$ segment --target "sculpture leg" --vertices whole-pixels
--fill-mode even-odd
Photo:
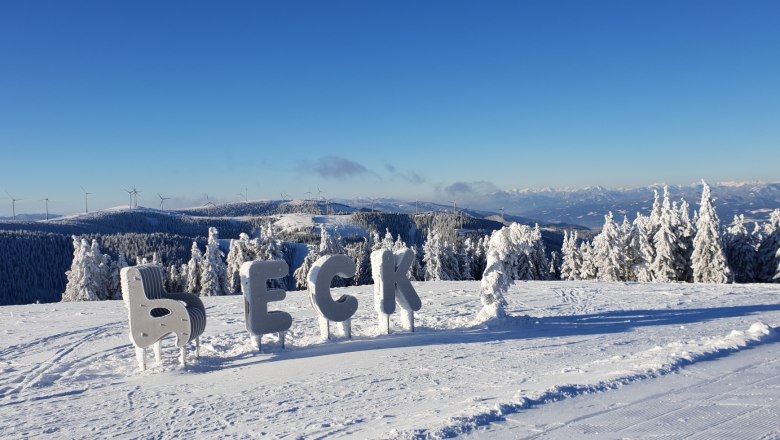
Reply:
[[[408,331],[414,332],[414,312],[410,310],[405,310],[400,310],[400,315],[403,328]]]
[[[326,341],[330,339],[330,323],[328,319],[321,316],[318,316],[318,322],[322,341]]]
[[[180,354],[179,358],[181,366],[184,367],[186,366],[186,361],[185,357],[186,351],[186,346],[185,348],[184,346],[180,348]]]
[[[162,340],[159,340],[153,344],[153,349],[155,360],[158,365],[160,364],[162,360],[162,356],[161,351]]]
[[[340,329],[342,335],[347,338],[351,340],[351,318],[350,318],[346,320],[337,324],[337,325]]]
[[[259,352],[262,352],[262,347],[261,343],[262,335],[252,335],[252,339],[253,339],[256,346]]]
[[[146,367],[145,357],[145,349],[136,347],[135,350],[137,360],[141,371],[145,371]]]
[[[390,316],[382,313],[378,313],[378,325],[380,334],[389,335],[390,333]]]
[[[196,353],[196,358],[199,359],[200,355],[200,350],[199,337],[195,339]]]
[[[285,347],[285,343],[286,331],[281,331],[283,332],[278,332],[278,338],[281,344],[282,349],[286,348]]]

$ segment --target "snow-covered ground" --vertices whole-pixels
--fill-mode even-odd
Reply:
[[[353,340],[320,343],[316,321],[305,292],[289,292],[284,302],[271,304],[292,314],[294,322],[284,351],[268,337],[264,354],[256,353],[244,328],[243,304],[240,297],[205,298],[208,320],[199,361],[190,352],[189,367],[179,368],[171,338],[166,340],[163,365],[139,372],[127,336],[126,313],[122,302],[50,304],[0,307],[0,436],[16,438],[55,435],[59,438],[193,436],[311,438],[334,435],[370,438],[448,437],[489,427],[500,431],[512,419],[549,402],[600,390],[605,395],[626,384],[664,375],[707,359],[715,366],[743,348],[777,341],[773,327],[780,325],[780,290],[777,285],[712,285],[579,282],[517,282],[508,294],[510,318],[501,325],[471,326],[479,307],[477,282],[427,282],[414,284],[423,300],[423,309],[418,315],[417,332],[376,336],[371,286],[351,287],[342,292],[357,296],[361,304],[353,323]],[[771,388],[772,397],[780,400],[780,388]],[[652,405],[638,406],[636,411],[653,411]]]
[[[703,440],[780,439],[780,400],[777,395],[780,384],[780,344],[760,344],[739,352],[686,366],[675,373],[634,383],[608,392],[587,394],[545,405],[507,416],[505,422],[488,425],[472,432],[471,439],[487,439],[531,438],[536,439],[611,438],[628,438],[699,439]]]

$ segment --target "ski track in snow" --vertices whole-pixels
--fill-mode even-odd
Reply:
[[[507,296],[510,316],[503,324],[471,326],[479,307],[478,282],[414,283],[424,303],[417,317],[418,332],[376,336],[371,285],[343,289],[358,298],[361,307],[353,321],[353,339],[321,342],[306,292],[288,292],[285,302],[271,304],[271,308],[291,312],[294,321],[284,351],[267,335],[263,354],[255,351],[245,330],[241,297],[205,298],[208,320],[199,361],[190,350],[186,369],[178,367],[172,338],[165,339],[162,365],[157,366],[149,354],[149,371],[139,372],[127,336],[126,313],[122,302],[32,305],[0,307],[0,437],[58,436],[64,438],[115,436],[121,438],[191,436],[306,438],[353,436],[361,438],[437,438],[463,435],[483,426],[502,422],[509,414],[585,392],[609,390],[628,383],[669,373],[697,361],[725,356],[738,349],[776,339],[751,325],[761,320],[771,327],[780,324],[779,290],[773,285],[704,286],[700,285],[579,282],[516,282]]]

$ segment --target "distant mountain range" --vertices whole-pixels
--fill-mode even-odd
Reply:
[[[645,187],[626,189],[609,189],[599,186],[576,189],[558,189],[546,188],[535,190],[529,189],[500,191],[475,197],[467,202],[474,209],[496,210],[503,207],[506,212],[536,219],[542,222],[579,224],[592,228],[600,228],[603,224],[603,216],[611,211],[617,217],[628,216],[630,220],[634,218],[637,212],[648,214],[652,207],[655,191],[663,194],[663,184],[656,184]],[[752,221],[765,221],[771,211],[780,207],[780,182],[771,183],[753,182],[726,183],[710,184],[715,205],[722,223],[730,223],[735,214],[744,214],[746,218]],[[691,185],[670,185],[669,190],[673,199],[678,201],[683,197],[691,206],[691,216],[698,207],[701,195],[702,184]]]
[[[505,220],[528,224],[536,221],[543,225],[555,225],[562,227],[577,225],[598,229],[603,225],[604,215],[611,211],[620,221],[625,214],[632,221],[638,211],[648,215],[653,205],[655,191],[663,195],[664,184],[656,184],[645,187],[625,189],[609,189],[599,186],[576,189],[559,189],[551,188],[498,191],[485,194],[470,194],[456,207],[474,217],[500,219],[502,207]],[[737,183],[718,183],[710,186],[721,222],[728,225],[736,214],[744,214],[749,221],[766,221],[771,211],[780,207],[780,183],[741,182]],[[386,212],[445,211],[450,212],[454,207],[450,204],[408,201],[384,198],[373,200],[374,210]],[[679,202],[682,197],[691,205],[691,216],[698,207],[702,188],[701,184],[686,185],[670,185],[669,189],[672,199]],[[343,203],[363,209],[370,209],[372,202],[368,200],[339,200]]]
[[[624,214],[632,221],[638,211],[647,215],[651,210],[656,189],[662,196],[664,184],[656,184],[645,187],[625,189],[609,189],[599,186],[576,189],[517,189],[480,194],[472,194],[456,203],[455,209],[472,217],[500,221],[514,222],[564,228],[584,227],[598,229],[603,225],[603,216],[611,211],[620,220]],[[336,199],[326,203],[321,200],[272,200],[213,204],[167,212],[186,216],[203,217],[245,217],[276,214],[281,212],[348,213],[363,211],[391,212],[412,214],[416,212],[452,212],[453,204],[386,198],[372,199]],[[773,209],[780,208],[780,183],[744,182],[733,183],[727,182],[710,185],[716,208],[724,224],[730,223],[735,214],[744,214],[749,221],[765,221]],[[701,192],[701,184],[668,186],[673,200],[686,199],[691,206],[691,214],[697,209]],[[45,219],[45,214],[19,214],[16,221],[31,222]],[[54,220],[55,224],[71,224],[82,219],[79,214]],[[0,216],[0,222],[9,222],[10,218]],[[112,210],[106,210],[102,215],[110,215]],[[50,215],[51,219],[58,219],[58,215]]]

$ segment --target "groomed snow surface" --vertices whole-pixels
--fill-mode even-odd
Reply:
[[[377,336],[371,285],[333,290],[336,297],[343,293],[356,296],[361,304],[352,324],[353,340],[320,342],[317,322],[305,292],[288,292],[286,300],[269,307],[290,312],[294,320],[284,351],[267,335],[262,355],[255,350],[244,327],[243,301],[240,296],[204,298],[209,318],[198,361],[190,349],[187,368],[179,367],[172,338],[165,339],[162,365],[156,366],[150,354],[148,371],[139,372],[128,337],[126,312],[122,301],[0,307],[0,436],[11,438],[54,436],[58,438],[115,437],[125,438],[230,437],[317,438],[327,436],[366,438],[441,438],[465,434],[503,438],[539,435],[568,439],[594,433],[593,424],[577,423],[577,416],[559,418],[570,421],[564,428],[543,410],[587,399],[607,411],[620,406],[605,403],[618,396],[631,403],[631,418],[616,417],[599,429],[609,437],[671,437],[691,430],[690,417],[666,417],[659,431],[629,429],[657,416],[659,406],[651,385],[667,383],[690,369],[706,366],[714,376],[732,374],[720,387],[715,380],[688,389],[702,401],[730,391],[728,384],[752,374],[768,381],[748,380],[732,391],[750,403],[692,411],[709,421],[708,427],[759,417],[780,399],[777,365],[758,355],[746,358],[747,367],[731,368],[727,362],[778,343],[774,328],[780,323],[780,290],[777,285],[713,285],[582,282],[516,282],[508,294],[509,317],[505,322],[473,327],[472,320],[479,310],[478,282],[414,282],[424,307],[416,316],[417,332]],[[743,438],[780,437],[776,418],[764,418],[765,423],[736,426]],[[722,417],[714,413],[727,407],[731,412]]]

